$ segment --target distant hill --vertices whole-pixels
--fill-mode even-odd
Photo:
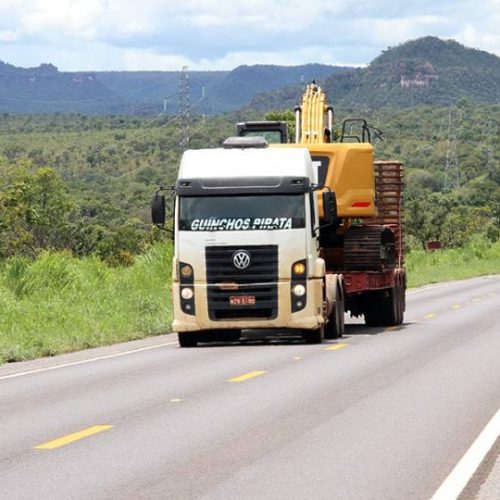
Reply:
[[[408,107],[420,104],[448,105],[463,97],[480,104],[500,103],[500,58],[490,53],[466,47],[452,40],[444,40],[434,37],[425,37],[385,50],[364,69],[313,64],[297,66],[258,65],[238,67],[231,71],[189,71],[190,103],[195,113],[219,114],[243,108],[250,108],[260,112],[272,109],[292,109],[301,96],[303,84],[315,79],[323,86],[334,105],[358,108],[376,108],[384,106]],[[0,61],[0,112],[26,113],[141,114],[159,114],[163,109],[166,100],[167,114],[178,113],[180,72],[171,71],[125,72],[61,72],[52,64],[43,64],[36,68],[18,68]]]
[[[0,61],[0,112],[23,113],[44,113],[137,114],[149,114],[162,112],[165,100],[168,113],[178,112],[180,72],[163,72],[159,71],[137,72],[61,72],[52,64],[43,64],[35,68],[18,68]],[[256,94],[276,90],[282,87],[343,72],[351,69],[317,64],[290,67],[269,65],[241,66],[231,71],[189,72],[190,102],[196,113],[217,114],[237,109],[248,104]]]
[[[468,48],[452,40],[444,40],[434,37],[423,37],[386,50],[365,68],[356,69],[337,75],[330,75],[320,82],[334,104],[339,106],[376,108],[384,106],[406,107],[421,104],[448,105],[464,97],[474,102],[483,104],[500,102],[500,58],[484,51]],[[296,86],[291,88],[283,89],[270,95],[258,95],[249,106],[259,110],[290,108],[296,104],[301,93],[300,89]]]
[[[62,73],[54,66],[50,64],[43,64],[35,68],[18,68],[0,61],[0,112],[23,113],[51,113],[58,112],[69,113],[74,112],[99,113],[105,108],[109,113],[118,112],[123,108],[123,102],[121,98],[101,83],[93,73]]]

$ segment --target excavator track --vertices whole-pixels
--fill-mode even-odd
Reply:
[[[346,271],[387,271],[395,268],[396,259],[395,236],[393,232],[390,228],[377,225],[371,226],[351,226],[346,232],[344,236],[344,267]]]

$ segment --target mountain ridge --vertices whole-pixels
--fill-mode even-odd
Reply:
[[[0,112],[25,113],[50,113],[129,114],[151,114],[163,112],[166,104],[168,114],[178,112],[181,71],[156,71],[62,72],[50,63],[31,68],[18,68],[10,64],[0,61]],[[319,64],[307,64],[296,66],[260,65],[240,66],[230,71],[191,71],[188,75],[190,92],[189,97],[195,112],[211,114],[219,114],[237,109],[249,103],[257,93],[272,91],[297,82],[325,76],[351,69]]]
[[[500,57],[485,51],[466,47],[456,41],[427,36],[403,43],[385,50],[364,68],[358,68],[312,64],[293,66],[265,65],[242,65],[230,71],[189,71],[189,100],[193,113],[216,115],[245,108],[260,112],[276,109],[292,109],[299,99],[305,83],[314,79],[321,83],[334,105],[355,108],[374,108],[386,106],[407,107],[421,104],[432,105],[449,105],[464,97],[479,104],[500,103]],[[151,71],[131,72],[123,71],[61,72],[53,64],[45,63],[33,68],[22,68],[0,61],[0,112],[18,113],[149,114],[174,114],[179,112],[179,90],[182,71]]]
[[[375,108],[384,106],[409,107],[422,104],[447,106],[462,98],[466,98],[478,104],[500,103],[500,57],[481,50],[466,47],[453,40],[443,40],[436,37],[428,36],[406,42],[397,46],[386,49],[365,68],[357,68],[338,75],[330,75],[319,82],[336,105],[354,108]],[[296,86],[273,93],[255,96],[249,107],[259,110],[290,108],[301,94],[301,90]]]

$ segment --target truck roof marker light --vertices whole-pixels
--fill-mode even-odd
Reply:
[[[351,208],[366,208],[370,206],[371,204],[371,202],[367,201],[369,202],[356,202],[351,205]]]
[[[230,137],[225,140],[222,145],[224,149],[243,149],[250,148],[259,149],[268,147],[268,143],[264,137],[258,136],[245,136],[241,137]]]

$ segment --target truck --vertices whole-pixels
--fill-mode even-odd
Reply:
[[[195,347],[199,342],[238,341],[244,332],[265,336],[298,336],[308,343],[317,343],[344,335],[344,313],[363,317],[368,326],[394,326],[402,323],[405,307],[406,276],[404,266],[402,191],[403,167],[399,161],[375,161],[370,137],[381,133],[361,119],[346,119],[339,134],[334,128],[334,112],[321,88],[314,83],[308,85],[300,106],[295,109],[295,142],[290,142],[287,124],[280,122],[244,122],[237,125],[237,135],[226,140],[220,148],[184,151],[176,184],[173,221],[174,249],[172,272],[173,330],[178,332],[180,347]],[[153,223],[165,223],[165,195],[158,191],[152,202]],[[271,145],[264,137],[277,139]]]

